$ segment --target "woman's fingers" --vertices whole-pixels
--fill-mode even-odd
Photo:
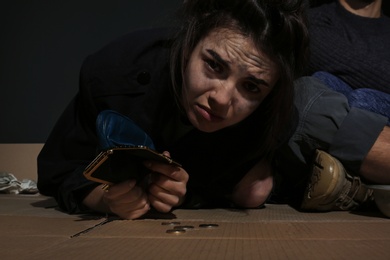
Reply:
[[[177,166],[159,162],[153,161],[145,161],[144,164],[147,168],[153,172],[152,176],[152,180],[149,189],[149,200],[152,206],[158,210],[162,212],[166,212],[170,211],[173,207],[180,205],[184,199],[186,192],[186,186],[189,179],[188,173],[182,168]],[[169,156],[169,152],[164,152],[164,156]]]
[[[125,181],[110,187],[103,197],[104,202],[106,203],[112,212],[122,218],[128,219],[132,219],[137,218],[145,214],[150,208],[150,204],[147,196],[143,190],[139,187],[135,185],[137,183],[133,180]]]

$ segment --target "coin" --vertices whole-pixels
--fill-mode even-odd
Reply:
[[[166,231],[166,233],[173,234],[179,234],[184,233],[187,231],[183,229],[170,229]]]
[[[162,222],[161,225],[179,225],[182,223],[178,222]]]
[[[184,229],[185,230],[192,229],[195,227],[193,226],[188,225],[184,226],[175,226],[174,229]]]
[[[208,223],[206,224],[200,224],[199,227],[204,228],[212,228],[220,226],[217,224]]]

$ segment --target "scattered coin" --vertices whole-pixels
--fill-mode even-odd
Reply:
[[[179,225],[182,223],[178,222],[163,222],[160,224],[165,225]]]
[[[195,227],[193,226],[188,225],[184,226],[175,226],[174,229],[182,229],[187,230],[192,229]]]
[[[220,226],[217,224],[208,223],[206,224],[200,224],[199,227],[204,228],[212,228]]]
[[[179,234],[184,233],[187,231],[183,229],[170,229],[166,231],[166,233],[173,234]]]

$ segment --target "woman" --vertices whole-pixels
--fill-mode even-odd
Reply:
[[[136,32],[123,37],[87,58],[82,67],[79,92],[59,120],[48,139],[38,158],[38,187],[42,194],[55,197],[60,207],[73,214],[89,210],[112,213],[126,219],[135,219],[145,214],[151,207],[161,212],[167,212],[176,207],[218,207],[234,206],[248,208],[258,207],[264,203],[272,190],[273,182],[271,160],[277,145],[288,138],[287,128],[292,109],[293,82],[304,66],[307,42],[307,32],[304,22],[302,1],[262,1],[190,0],[184,2],[181,12],[183,19],[181,28],[174,34],[169,30],[158,29]],[[83,175],[84,169],[95,156],[98,143],[96,135],[95,122],[99,113],[106,109],[114,110],[130,118],[152,138],[157,150],[181,163],[181,167],[146,160],[144,164],[153,174],[150,185],[145,188],[134,180],[129,180],[113,185],[106,193],[99,184],[86,180]]]

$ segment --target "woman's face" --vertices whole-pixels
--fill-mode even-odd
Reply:
[[[196,46],[190,57],[185,71],[182,95],[182,104],[191,123],[200,130],[206,132],[213,132],[238,123],[243,120],[256,110],[264,99],[270,93],[278,78],[278,74],[275,63],[270,60],[263,52],[257,49],[252,40],[231,29],[220,29],[213,30],[202,40]]]

